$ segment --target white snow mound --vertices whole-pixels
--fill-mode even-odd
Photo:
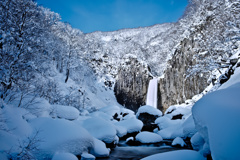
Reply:
[[[68,153],[55,153],[52,159],[53,160],[78,160],[78,159],[74,154]]]
[[[93,139],[92,137],[86,130],[75,123],[74,122],[63,119],[41,118],[36,118],[30,122],[31,126],[40,132],[38,133],[37,138],[43,141],[39,143],[39,150],[36,156],[40,159],[44,159],[45,157],[43,156],[53,156],[53,154],[59,151],[60,152],[64,152],[71,153],[75,155],[79,155],[83,152],[86,151],[93,146]]]
[[[177,137],[173,140],[172,144],[173,146],[180,145],[182,147],[186,146],[186,144],[182,138],[178,137]]]
[[[157,134],[151,132],[143,131],[145,132],[140,132],[140,133],[136,135],[136,140],[141,142],[142,143],[157,143],[162,141],[163,140],[161,136]]]
[[[143,160],[205,160],[201,154],[195,151],[191,150],[181,150],[177,151],[174,151],[162,153],[157,154],[153,155],[147,157],[142,159]]]
[[[75,107],[70,106],[56,105],[52,105],[51,108],[52,106],[52,110],[51,115],[54,117],[62,118],[70,120],[74,120],[78,118],[80,113]]]
[[[239,149],[240,139],[240,127],[239,123],[240,119],[239,112],[240,114],[240,102],[239,98],[240,92],[240,82],[236,83],[236,81],[234,81],[233,85],[226,84],[225,86],[229,85],[227,88],[216,91],[206,95],[195,104],[192,109],[193,115],[194,120],[196,125],[196,128],[203,138],[206,143],[205,144],[204,148],[211,148],[211,154],[213,159],[230,159],[228,160],[240,159]],[[240,73],[238,76],[238,81],[240,81]]]
[[[105,120],[101,118],[95,117],[94,117],[84,120],[82,126],[94,137],[107,143],[109,143],[113,142],[117,133],[117,132],[114,125],[109,121]]]
[[[143,126],[143,122],[135,118],[132,118],[124,120],[114,123],[116,124],[114,125],[121,126],[127,129],[127,133],[140,132]]]
[[[156,108],[153,107],[148,105],[144,105],[146,106],[141,106],[138,110],[136,115],[137,117],[142,113],[147,113],[151,115],[160,116],[162,116],[162,112]]]

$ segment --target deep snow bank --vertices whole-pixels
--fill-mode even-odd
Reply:
[[[236,159],[240,159],[239,149],[240,139],[239,134],[240,136],[240,123],[239,125],[240,117],[239,115],[240,111],[240,102],[239,98],[240,92],[240,79],[239,68],[236,73],[237,73],[234,77],[238,77],[238,82],[235,81],[236,79],[234,78],[234,83],[230,80],[226,83],[224,88],[211,93],[205,96],[201,99],[193,106],[192,110],[193,116],[196,126],[196,128],[205,141],[204,148],[209,148],[211,151],[212,158],[217,160],[220,159],[230,159],[234,160]]]

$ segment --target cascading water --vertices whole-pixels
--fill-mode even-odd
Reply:
[[[146,105],[153,106],[155,108],[157,108],[157,103],[158,99],[157,101],[158,86],[158,79],[156,78],[152,78],[154,79],[150,80],[148,88],[147,96],[146,101]]]

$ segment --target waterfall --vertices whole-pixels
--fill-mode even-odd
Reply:
[[[153,79],[149,81],[148,92],[147,91],[146,105],[153,106],[155,108],[157,108],[157,101],[158,85],[158,80],[157,78],[153,78]]]

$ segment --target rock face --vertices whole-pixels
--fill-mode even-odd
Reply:
[[[118,72],[115,83],[114,91],[118,102],[122,105],[136,112],[139,107],[145,104],[146,97],[147,93],[147,87],[149,82],[152,77],[150,74],[149,70],[147,65],[143,63],[138,61],[137,58],[129,56],[125,61],[124,61],[118,71]]]
[[[193,96],[202,92],[207,86],[208,85],[207,80],[208,80],[207,73],[202,73],[190,75],[186,74],[190,68],[191,66],[195,65],[194,56],[196,54],[193,50],[196,44],[192,41],[188,39],[184,39],[186,40],[182,41],[181,48],[176,50],[176,51],[171,60],[168,61],[168,63],[169,67],[165,70],[164,74],[164,78],[160,79],[159,84],[159,86],[161,94],[161,100],[163,108],[163,110],[165,110],[171,105],[186,102],[184,101],[193,97]]]

